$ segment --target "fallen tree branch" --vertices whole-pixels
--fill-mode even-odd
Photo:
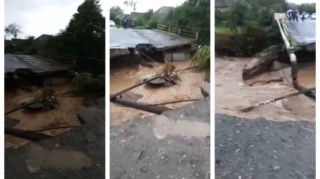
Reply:
[[[162,76],[160,75],[158,75],[154,77],[140,83],[134,85],[130,87],[120,91],[114,94],[111,94],[110,96],[110,100],[111,100],[120,95],[132,89],[142,85],[148,82],[156,79]]]
[[[300,91],[293,93],[287,95],[272,99],[264,101],[265,102],[259,103],[258,103],[249,107],[241,109],[239,110],[242,112],[248,112],[255,108],[257,108],[264,105],[274,102],[287,98],[295,96],[302,94],[308,93],[309,92],[315,90],[315,86],[314,88],[307,89],[302,91]]]
[[[247,86],[252,86],[254,84],[259,82],[262,83],[268,83],[275,82],[279,82],[283,81],[283,78],[281,77],[277,78],[276,78],[268,80],[259,80],[252,83]]]
[[[41,140],[50,138],[51,136],[41,133],[34,132],[30,133],[30,131],[20,129],[11,127],[6,125],[5,128],[5,133],[6,135],[10,135],[16,137],[21,138],[32,141],[36,142]]]
[[[189,99],[187,100],[182,100],[167,102],[153,104],[149,104],[145,106],[156,106],[160,105],[171,104],[183,102],[197,101],[201,99]]]
[[[154,106],[148,106],[148,104],[134,101],[132,100],[123,99],[118,97],[116,97],[112,99],[111,102],[119,104],[123,106],[124,106],[137,109],[140,110],[150,112],[150,113],[161,114],[166,111],[171,110],[170,108]]]
[[[41,98],[37,99],[36,99],[33,101],[20,106],[21,107],[18,107],[8,111],[9,112],[5,112],[5,116],[16,111],[31,105],[41,101],[43,99]],[[67,92],[54,95],[56,97],[62,96],[66,94],[68,94],[76,91],[69,91]]]

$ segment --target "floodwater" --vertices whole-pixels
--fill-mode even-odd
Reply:
[[[76,97],[62,97],[58,99],[59,105],[56,109],[48,111],[34,112],[28,112],[22,109],[12,113],[8,115],[9,117],[20,120],[19,124],[14,127],[27,130],[41,130],[49,128],[63,127],[68,126],[80,126],[76,113],[80,111],[85,108],[83,105],[82,98]],[[16,90],[15,92],[10,92],[6,91],[5,96],[5,112],[20,106],[22,102],[27,102],[41,95],[41,88],[34,88],[32,92],[28,92],[20,90]],[[5,137],[5,147],[12,147],[21,146],[26,144],[30,141],[7,135]],[[57,93],[61,93],[70,91],[70,86],[62,86],[58,87],[49,87]],[[45,134],[53,136],[67,131],[71,129],[57,129],[44,132]]]
[[[215,95],[216,113],[227,114],[240,117],[252,119],[262,117],[271,120],[285,121],[286,120],[306,120],[315,121],[315,103],[303,95],[295,96],[272,103],[256,108],[249,112],[243,113],[239,112],[239,109],[250,106],[254,104],[295,92],[297,91],[284,78],[282,82],[274,82],[266,84],[260,83],[252,86],[248,86],[249,82],[244,82],[242,79],[242,70],[245,65],[250,62],[251,58],[215,58],[215,66],[216,64],[215,73]],[[308,64],[300,67],[298,78],[299,83],[307,87],[315,87],[315,64]],[[265,73],[249,81],[251,82],[257,80],[269,80],[273,77],[269,73]],[[288,79],[291,83],[291,79],[289,76]]]
[[[204,73],[182,73],[178,76],[182,79],[178,84],[170,87],[152,88],[147,88],[144,84],[138,87],[130,90],[130,92],[142,95],[142,98],[138,99],[138,102],[148,103],[151,104],[167,102],[179,100],[194,99],[203,99],[200,88],[205,83],[204,78]],[[132,86],[137,83],[142,81],[142,80],[158,73],[162,73],[163,68],[164,64],[153,63],[154,67],[150,68],[142,66],[138,66],[135,68],[125,68],[113,70],[111,71],[110,84],[110,93],[115,93],[122,90]],[[153,114],[146,112],[130,108],[123,107],[113,103],[110,103],[110,123],[113,125],[119,124],[129,119],[136,117],[143,117],[148,116]],[[176,66],[176,70],[183,69],[190,67],[187,61],[172,62]],[[178,108],[191,102],[182,102],[184,103],[169,104],[164,106],[171,108]]]

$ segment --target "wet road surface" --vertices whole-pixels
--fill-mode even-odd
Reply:
[[[10,72],[15,72],[15,70],[20,69],[30,69],[30,68],[23,64],[18,60],[15,58],[10,54],[5,54],[5,73]]]
[[[297,43],[302,46],[304,45],[308,45],[316,42],[316,20],[309,20],[301,21],[301,20],[298,22],[287,22],[288,27],[291,34],[290,34],[292,38],[294,38]]]
[[[134,48],[139,44],[151,44],[158,49],[162,49],[172,47],[196,43],[196,40],[191,38],[186,37],[177,35],[178,34],[167,33],[163,31],[158,30],[134,29],[126,29],[110,27],[110,49],[121,49]]]
[[[216,163],[215,170],[216,178],[223,179],[233,179],[237,178],[246,179],[283,179],[287,178],[298,179],[315,179],[315,123],[306,121],[288,121],[284,122],[270,121],[260,118],[254,120],[234,117],[220,114],[215,114],[215,151]]]
[[[111,152],[110,170],[112,179],[121,178],[158,179],[162,178],[169,179],[183,178],[194,179],[210,179],[210,98],[205,99],[185,106],[176,110],[166,112],[160,116],[155,115],[143,119],[139,118],[129,120],[117,126],[111,126],[110,133],[110,154]]]

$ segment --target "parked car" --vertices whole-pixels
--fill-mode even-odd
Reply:
[[[115,22],[112,20],[110,20],[110,26],[113,27],[115,26]]]
[[[316,13],[312,13],[314,14],[311,14],[311,19],[316,19]]]

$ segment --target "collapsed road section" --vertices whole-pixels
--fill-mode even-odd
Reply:
[[[175,58],[185,59],[186,54],[188,57],[192,45],[196,44],[197,38],[196,36],[190,36],[188,37],[172,33],[157,29],[153,30],[141,29],[122,29],[111,27],[110,30],[110,61],[111,67],[119,65],[125,63],[126,65],[133,64],[140,64],[142,61],[142,57],[148,61],[155,62],[153,61],[164,62],[166,58],[168,60],[174,61],[174,57]]]
[[[316,39],[315,32],[316,27],[315,26],[316,23],[315,20],[307,20],[303,22],[302,21],[303,25],[295,23],[289,23],[284,14],[279,14],[275,13],[275,19],[277,22],[286,49],[289,56],[292,69],[292,83],[294,88],[301,92],[306,90],[306,88],[300,85],[298,81],[298,60],[295,51],[301,49],[315,52]],[[314,100],[316,99],[315,91],[310,91],[304,94],[308,97]]]

